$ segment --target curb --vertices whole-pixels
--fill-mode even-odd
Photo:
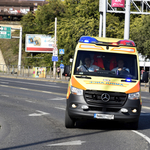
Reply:
[[[50,79],[46,78],[38,78],[24,77],[20,77],[16,76],[18,77],[14,76],[6,76],[0,75],[0,77],[10,78],[21,79],[30,80],[43,81],[53,82],[64,83],[68,84],[68,79],[66,80]]]

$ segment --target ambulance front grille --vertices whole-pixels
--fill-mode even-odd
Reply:
[[[84,95],[85,101],[89,104],[94,105],[98,105],[103,106],[101,105],[110,106],[115,106],[120,107],[118,106],[123,106],[127,99],[127,94],[125,93],[114,92],[110,92],[98,91],[86,90],[85,92],[84,90]],[[102,96],[104,96],[104,94],[110,98],[107,102],[107,99],[102,100]]]

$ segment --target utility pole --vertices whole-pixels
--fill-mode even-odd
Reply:
[[[124,39],[129,39],[130,23],[130,14],[139,14],[150,15],[149,11],[148,13],[147,10],[147,9],[150,10],[150,6],[148,2],[150,2],[150,0],[126,0],[126,4],[125,8],[121,8],[122,10],[123,11],[119,10],[121,9],[117,10],[119,8],[115,7],[112,7],[108,0],[99,0],[99,9],[100,15],[99,32],[99,37],[101,37],[102,36],[102,32],[103,30],[103,37],[105,37],[106,33],[106,13],[121,13],[125,14],[125,18],[124,31]],[[134,11],[130,11],[130,6],[131,4],[129,3],[132,3],[132,5],[135,9]],[[141,2],[141,9],[138,7],[139,2]],[[118,0],[119,1],[116,0],[117,2],[118,3],[122,2]],[[145,12],[145,7],[147,8],[145,13],[144,10]],[[125,0],[121,0],[124,1],[125,3]],[[136,2],[137,2],[138,2],[137,5]]]
[[[124,39],[129,39],[130,27],[130,0],[126,0],[126,5],[125,18],[124,31]]]
[[[103,18],[103,37],[106,37],[106,16],[107,4],[107,0],[102,0],[104,1],[104,5]]]
[[[55,18],[55,36],[54,47],[56,47],[56,46],[57,41],[56,43],[57,36],[56,38],[57,34],[57,18]],[[55,77],[56,71],[56,61],[53,61],[53,77]],[[58,57],[58,53],[57,51],[57,55]],[[53,51],[54,51],[54,50],[53,49]],[[54,54],[54,53],[53,52],[53,54]]]
[[[20,33],[19,46],[19,54],[18,63],[18,67],[19,73],[21,68],[21,64],[22,50],[22,27],[20,27]]]

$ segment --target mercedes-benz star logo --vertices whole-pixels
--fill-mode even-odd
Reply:
[[[107,102],[110,100],[110,95],[106,93],[103,93],[101,96],[102,101]]]

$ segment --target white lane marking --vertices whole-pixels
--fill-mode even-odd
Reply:
[[[38,113],[34,113],[27,115],[30,116],[39,116],[48,115],[50,114],[42,111],[36,110]]]
[[[43,84],[31,83],[18,81],[5,80],[1,79],[0,80],[5,81],[13,82],[20,83],[28,84],[42,86],[52,87],[61,88],[65,88],[62,86],[48,85]]]
[[[150,144],[150,138],[143,134],[137,131],[133,130],[131,131],[141,136],[142,137]]]
[[[0,82],[3,84],[9,84],[9,82]]]
[[[27,102],[31,103],[35,103],[35,102],[28,100],[24,100]]]
[[[150,99],[149,97],[145,97],[141,96],[141,98],[146,99]]]
[[[57,95],[66,96],[66,94],[60,93],[51,92],[47,91],[43,91],[31,89],[26,88],[22,88],[11,86],[0,85],[0,86],[5,87],[17,89],[26,90],[37,92],[39,92],[51,94]]]
[[[50,100],[66,100],[66,98],[59,97],[55,97],[57,98],[47,99]]]
[[[40,92],[47,93],[51,93],[53,92],[46,91],[42,91]]]
[[[145,109],[150,109],[150,107],[144,106],[141,107]]]
[[[87,142],[85,141],[78,140],[76,141],[72,141],[60,143],[53,144],[49,144],[46,146],[66,146],[79,145],[83,145],[81,144]]]
[[[2,95],[0,96],[9,97],[9,95],[8,95]]]
[[[57,107],[55,107],[56,109],[65,110],[65,108]]]
[[[24,90],[30,90],[27,88],[18,88]]]
[[[5,87],[10,87],[5,85],[0,85],[0,86]]]

